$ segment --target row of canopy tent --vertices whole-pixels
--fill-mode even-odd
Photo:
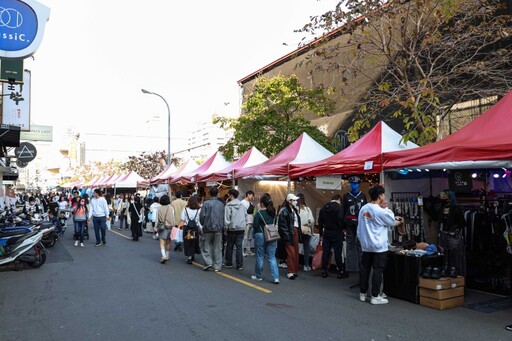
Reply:
[[[61,187],[66,188],[114,188],[112,187],[121,188],[134,188],[138,187],[138,182],[145,180],[133,170],[127,174],[113,174],[108,176],[100,177],[96,177],[87,182],[78,181],[74,182],[71,182],[61,185]]]
[[[512,135],[510,127],[507,123],[512,120],[512,91],[480,116],[458,131],[434,143],[420,147],[410,142],[404,145],[402,136],[383,122],[379,122],[375,127],[357,141],[345,149],[334,155],[305,133],[275,156],[269,159],[253,146],[237,161],[230,164],[219,151],[215,153],[200,166],[189,160],[178,168],[170,166],[157,176],[146,182],[150,184],[167,183],[192,183],[267,176],[295,178],[313,176],[347,174],[380,173],[387,170],[400,169],[405,167],[443,169],[467,168],[465,169],[512,167]]]

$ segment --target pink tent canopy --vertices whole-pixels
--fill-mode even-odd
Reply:
[[[117,182],[120,181],[127,176],[127,175],[123,173],[121,174],[116,174],[111,177],[106,183],[105,187],[110,188],[110,187],[114,187]]]
[[[378,173],[382,171],[382,156],[383,152],[413,148],[419,147],[415,144],[410,142],[407,145],[401,144],[402,136],[389,127],[388,125],[381,121],[371,130],[357,141],[342,151],[325,159],[311,163],[290,165],[290,177],[295,178],[299,177],[323,175],[338,174],[349,174]]]
[[[149,184],[157,184],[163,182],[167,179],[173,174],[177,171],[177,169],[175,165],[171,163],[171,164],[166,166],[164,170],[149,180]]]
[[[184,182],[197,182],[196,177],[209,175],[214,172],[216,172],[229,166],[230,164],[224,157],[221,153],[217,151],[206,161],[194,170],[190,172],[182,174],[178,177],[176,177],[170,181],[171,183]]]
[[[137,187],[137,183],[144,180],[143,178],[134,171],[131,171],[125,178],[120,181],[116,182],[116,187],[121,188],[135,188]]]
[[[512,120],[512,90],[496,104],[464,127],[458,131],[436,142],[411,150],[384,153],[384,167],[388,169],[426,165],[447,162],[512,160],[512,135],[509,124]]]
[[[302,133],[298,138],[282,151],[268,160],[258,165],[240,169],[235,171],[235,178],[249,177],[252,176],[266,175],[283,176],[288,175],[289,167],[294,164],[312,162],[324,159],[332,155],[333,154],[314,140],[306,133]]]
[[[198,164],[194,161],[192,159],[188,159],[188,160],[178,167],[176,171],[168,176],[168,178],[162,179],[162,182],[169,182],[175,178],[177,178],[181,176],[182,175],[187,174],[197,169],[198,168]]]
[[[228,179],[232,179],[235,171],[248,167],[258,165],[268,160],[268,158],[264,155],[255,147],[252,147],[240,157],[240,159],[234,162],[227,167],[223,169],[208,175],[199,176],[195,177],[197,182],[215,181],[219,181]]]
[[[95,177],[89,181],[82,186],[84,188],[89,188],[93,186],[93,184],[99,180],[99,177]]]

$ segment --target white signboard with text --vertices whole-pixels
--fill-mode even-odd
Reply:
[[[30,131],[30,88],[31,76],[30,71],[26,70],[24,72],[24,84],[15,84],[3,83],[2,87],[3,93],[3,109],[2,124],[17,126],[23,131]]]
[[[331,176],[317,176],[316,179],[316,188],[318,189],[333,190],[341,190],[342,186],[342,180],[341,175],[335,175]]]

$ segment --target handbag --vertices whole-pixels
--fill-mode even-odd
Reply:
[[[312,269],[314,270],[318,269],[322,269],[323,246],[321,242],[320,241],[317,246],[313,255],[312,264]],[[331,252],[329,252],[329,254],[327,268],[329,268],[331,263]]]
[[[270,224],[266,223],[260,211],[259,210],[259,214],[265,224],[263,227],[264,238],[266,242],[276,241],[280,239],[280,237],[277,226],[273,223]]]
[[[167,206],[167,209],[164,217],[164,221],[162,222],[159,221],[157,224],[157,232],[162,232],[165,228],[165,221],[167,217],[168,209],[169,211],[169,206]],[[171,239],[172,241],[172,236]],[[173,228],[174,230],[174,227]],[[171,232],[172,234],[172,231]]]

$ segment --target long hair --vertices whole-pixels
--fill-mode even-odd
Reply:
[[[271,196],[263,195],[260,199],[260,204],[264,207],[265,207],[267,211],[272,218],[274,218],[276,214],[276,211],[273,205],[273,203],[270,197]]]

